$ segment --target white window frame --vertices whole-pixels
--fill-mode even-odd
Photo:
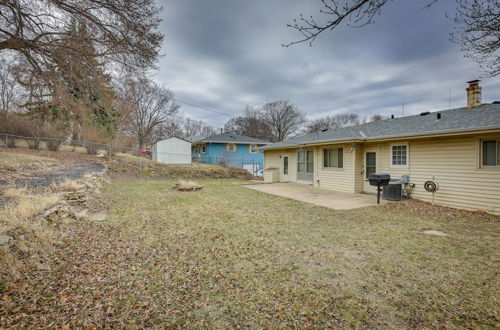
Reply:
[[[480,140],[480,152],[479,163],[481,168],[490,169],[499,169],[500,167],[500,139],[498,138],[493,138],[489,139],[485,138]],[[483,164],[484,158],[484,142],[489,142],[491,141],[495,141],[496,143],[496,156],[497,160],[496,161],[496,165],[485,165]]]
[[[323,148],[321,152],[322,153],[321,158],[322,156],[322,168],[326,170],[343,170],[344,168],[345,152],[345,148],[343,147],[325,147],[327,148]],[[337,154],[340,149],[342,150],[342,167],[326,166],[325,165],[325,151],[330,150],[337,150]]]
[[[258,151],[258,146],[255,144],[250,144],[249,151],[251,153],[257,153]],[[252,149],[252,148],[254,148],[253,152]]]
[[[202,144],[201,147],[201,153],[206,153],[206,152],[207,145],[206,144]]]
[[[409,144],[407,143],[391,143],[390,145],[389,160],[390,168],[409,168],[410,158],[410,153]],[[406,165],[403,165],[393,164],[393,147],[397,147],[395,146],[406,146]]]

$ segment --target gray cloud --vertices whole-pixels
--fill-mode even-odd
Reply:
[[[155,78],[173,90],[179,99],[236,116],[248,104],[258,106],[268,101],[283,98],[289,99],[312,118],[337,112],[354,112],[363,116],[376,113],[401,115],[403,99],[406,114],[449,108],[450,90],[452,107],[464,106],[465,102],[465,81],[479,76],[478,66],[464,57],[458,48],[447,39],[454,26],[444,14],[454,12],[454,1],[441,1],[428,10],[421,10],[426,1],[395,1],[389,4],[375,24],[359,29],[344,27],[322,36],[310,47],[305,44],[284,48],[280,44],[297,39],[299,35],[285,26],[301,13],[317,14],[321,1],[281,0],[270,1],[258,0],[249,1],[239,0],[171,0],[162,2],[164,21],[162,28],[166,35],[165,54],[160,63],[160,69]],[[187,106],[182,106],[184,113],[192,118],[201,119],[212,125],[221,127],[229,118]],[[500,81],[492,79],[483,79],[484,102],[499,99]]]

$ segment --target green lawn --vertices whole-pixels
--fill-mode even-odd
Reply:
[[[75,239],[69,242],[52,265],[50,279],[35,293],[49,292],[49,296],[41,298],[37,311],[43,311],[53,325],[135,327],[249,327],[253,328],[306,327],[498,327],[499,271],[499,218],[488,215],[447,209],[416,202],[404,202],[348,211],[337,211],[265,194],[245,188],[242,181],[226,180],[199,180],[206,188],[197,192],[172,191],[173,181],[132,180],[114,180],[98,201],[108,207],[108,221],[103,224],[74,224]],[[9,324],[49,326],[49,321],[18,316]],[[425,235],[421,232],[428,229],[440,230],[451,235],[447,237]],[[37,287],[41,275],[35,272],[29,280],[30,286]],[[15,296],[18,302],[33,296],[32,292]]]

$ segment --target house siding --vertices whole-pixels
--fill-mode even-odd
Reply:
[[[269,168],[279,168],[279,182],[296,182],[297,174],[297,149],[287,149],[289,150],[269,151],[265,151],[264,164],[264,169]],[[284,174],[283,156],[289,156],[288,175]]]
[[[354,193],[360,193],[363,191],[364,159],[364,155],[363,150],[359,145],[354,151],[355,155],[353,160],[354,162],[353,175],[354,189]]]
[[[354,154],[351,150],[351,145],[340,145],[327,145],[315,148],[315,176],[314,185],[317,187],[346,192],[354,192],[354,182],[353,178],[354,164],[353,160],[354,158]],[[323,149],[343,148],[343,168],[323,168]]]
[[[191,150],[191,143],[185,140],[175,137],[173,137],[165,140],[159,141],[152,146],[152,160],[163,163],[168,164],[191,164],[192,159]]]
[[[390,143],[379,145],[381,153],[380,161],[381,163],[380,172],[388,173],[393,177],[399,177],[404,174],[410,174],[410,183],[414,183],[413,197],[419,199],[431,202],[433,198],[431,193],[427,192],[423,186],[426,181],[431,180],[438,182],[440,188],[434,195],[434,202],[437,204],[472,210],[486,210],[488,206],[496,208],[493,213],[500,215],[500,168],[485,169],[480,167],[480,140],[486,138],[500,138],[500,136],[467,137],[461,138],[426,140],[419,140],[409,141],[409,165],[407,169],[390,168]]]
[[[438,182],[440,188],[434,195],[434,203],[441,205],[471,210],[481,210],[486,211],[488,207],[492,207],[496,210],[489,212],[500,215],[500,167],[486,169],[480,167],[480,140],[485,139],[500,139],[500,133],[490,135],[480,135],[468,137],[457,137],[407,140],[399,142],[409,145],[409,161],[408,168],[391,168],[390,163],[390,146],[396,142],[367,143],[359,144],[351,151],[352,144],[346,145],[327,145],[315,148],[315,164],[314,185],[323,188],[339,191],[358,193],[363,191],[364,177],[364,151],[368,148],[375,148],[378,152],[378,172],[389,173],[391,177],[398,178],[402,175],[410,175],[410,183],[416,184],[412,192],[413,198],[431,202],[433,198],[432,193],[426,192],[423,186],[426,181],[431,180]],[[298,149],[270,150],[265,152],[265,167],[280,167],[280,182],[284,182],[282,174],[283,166],[280,155],[289,154],[290,158],[289,173],[289,181],[296,181],[296,153]],[[344,146],[344,169],[326,169],[322,167],[322,152],[323,148]]]
[[[264,157],[262,152],[253,153],[249,152],[249,144],[237,144],[236,151],[226,151],[226,143],[206,143],[206,153],[199,153],[200,161],[204,163],[219,165],[225,160],[231,166],[242,168],[244,164],[258,164],[261,169],[264,165]]]

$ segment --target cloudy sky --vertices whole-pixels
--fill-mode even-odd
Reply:
[[[455,2],[450,0],[440,1],[429,9],[422,9],[427,0],[399,0],[389,3],[375,24],[360,29],[345,27],[321,35],[312,46],[301,44],[286,48],[280,45],[300,38],[298,34],[285,26],[301,13],[317,15],[322,4],[319,0],[161,0],[163,21],[161,29],[166,35],[159,71],[155,75],[155,79],[175,92],[178,99],[232,115],[240,114],[246,104],[258,106],[275,99],[289,99],[311,118],[343,112],[352,112],[364,116],[372,114],[402,115],[403,103],[406,115],[429,110],[448,109],[451,94],[451,107],[465,106],[465,81],[482,77],[477,64],[463,57],[463,53],[448,39],[454,25],[445,15],[454,13]],[[229,117],[182,105],[183,114],[221,128]],[[482,78],[483,103],[500,99],[500,78]]]

